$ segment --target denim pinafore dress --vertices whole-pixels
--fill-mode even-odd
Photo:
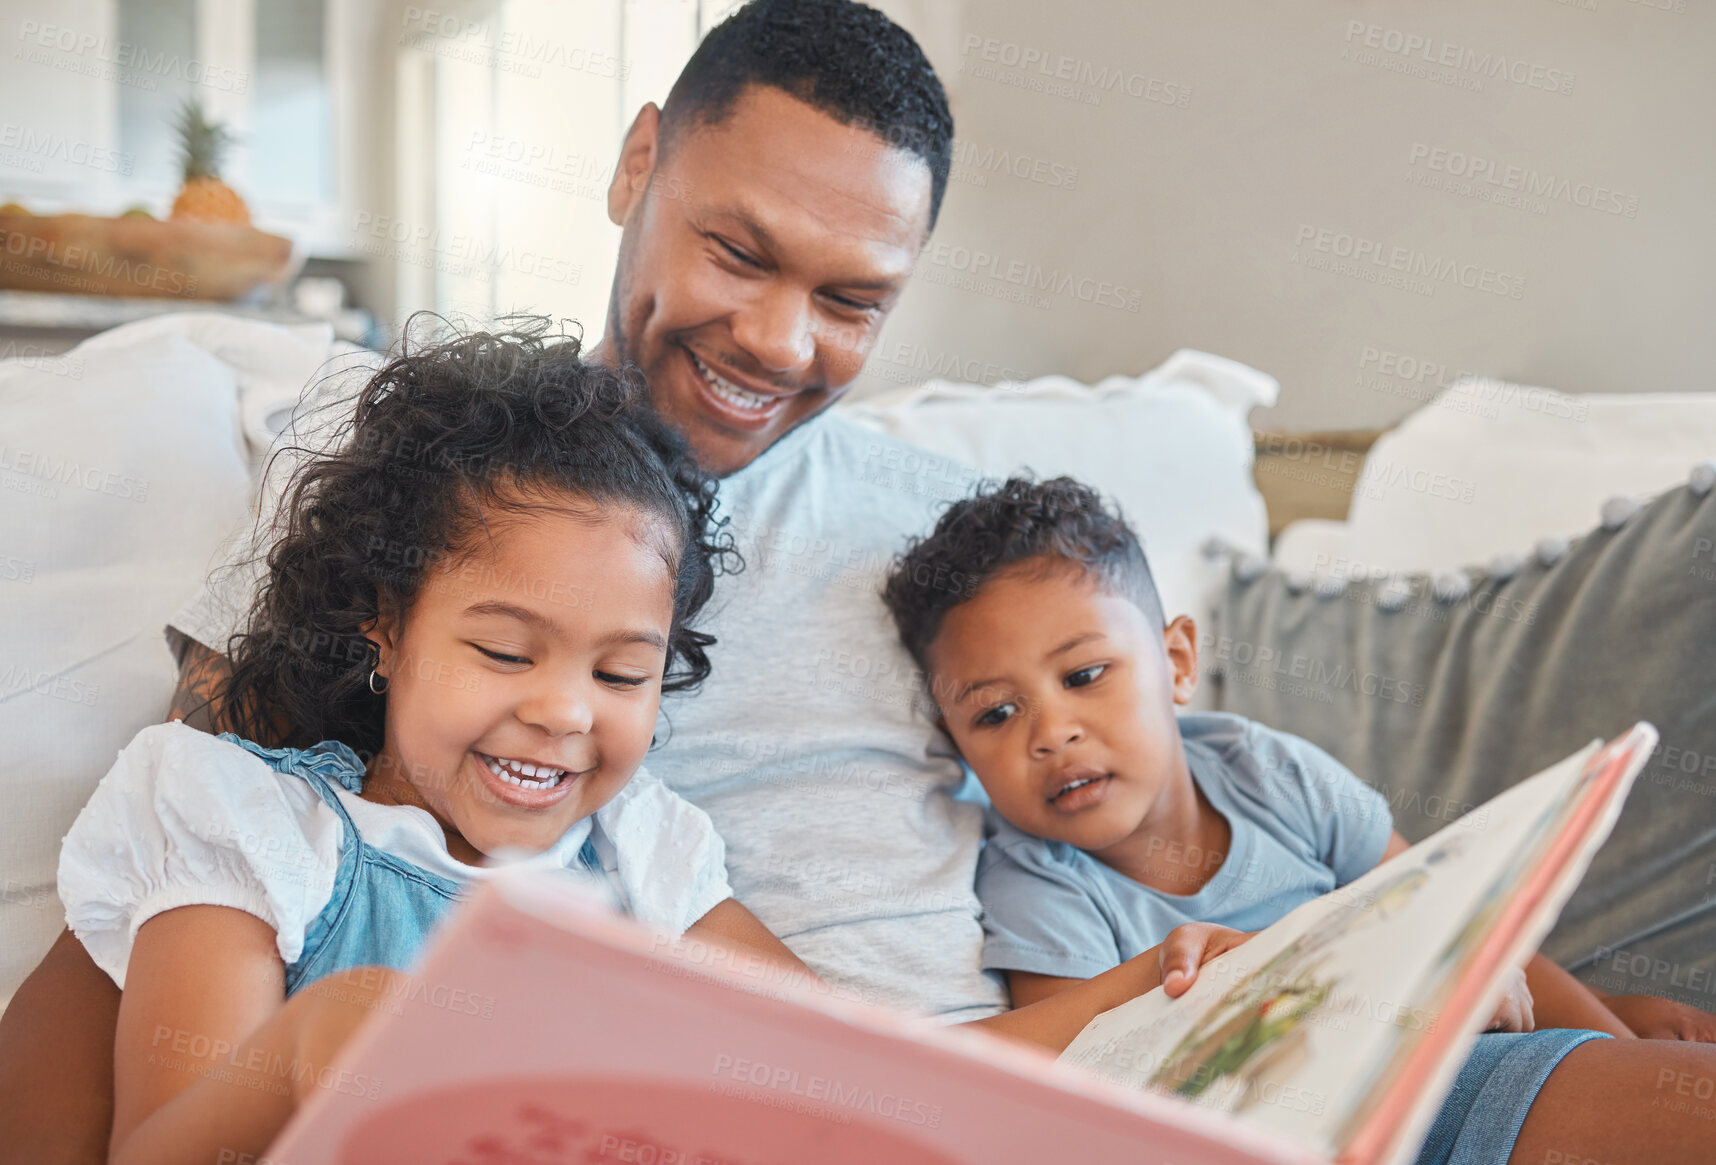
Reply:
[[[355,753],[341,742],[325,741],[306,749],[266,748],[229,732],[219,737],[246,749],[278,772],[304,779],[340,818],[344,840],[330,900],[307,928],[300,957],[285,968],[286,996],[322,978],[352,967],[375,965],[406,971],[414,961],[432,930],[461,894],[464,886],[366,843],[334,790],[333,782],[354,793],[361,792],[365,768]],[[604,873],[591,840],[587,837],[578,856],[582,867],[600,878]]]

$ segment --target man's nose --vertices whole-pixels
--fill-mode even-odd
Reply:
[[[766,290],[735,317],[732,326],[735,342],[766,372],[773,375],[791,375],[808,369],[814,357],[816,346],[815,327],[808,298],[797,290],[782,287]]]

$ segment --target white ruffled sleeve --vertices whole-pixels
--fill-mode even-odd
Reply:
[[[640,769],[621,793],[594,814],[601,834],[612,844],[620,887],[635,918],[679,935],[720,902],[734,895],[727,878],[725,845],[707,814],[669,789],[645,769]]]
[[[303,779],[275,772],[266,762],[236,745],[176,722],[144,728],[122,751],[63,840],[57,883],[69,926],[93,959],[122,989],[135,936],[144,922],[162,912],[186,905],[221,905],[249,912],[276,929],[279,955],[289,964],[301,955],[306,929],[330,900],[344,835],[341,820]]]

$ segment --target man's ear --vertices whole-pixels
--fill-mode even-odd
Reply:
[[[623,226],[632,210],[643,197],[657,162],[661,111],[655,103],[646,103],[638,113],[624,139],[607,196],[608,213],[612,224]]]
[[[1172,670],[1174,702],[1179,705],[1188,705],[1195,692],[1199,681],[1197,636],[1195,622],[1190,616],[1182,615],[1175,618],[1163,632],[1165,654]]]

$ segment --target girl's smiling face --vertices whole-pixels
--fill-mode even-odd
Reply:
[[[405,618],[385,611],[368,636],[381,650],[377,673],[387,680],[385,745],[369,767],[362,796],[378,803],[413,804],[430,812],[445,830],[451,855],[472,865],[501,847],[540,852],[619,793],[641,764],[653,736],[674,610],[674,578],[666,556],[674,537],[660,520],[629,507],[580,503],[582,508],[487,514],[466,554],[430,567]]]

